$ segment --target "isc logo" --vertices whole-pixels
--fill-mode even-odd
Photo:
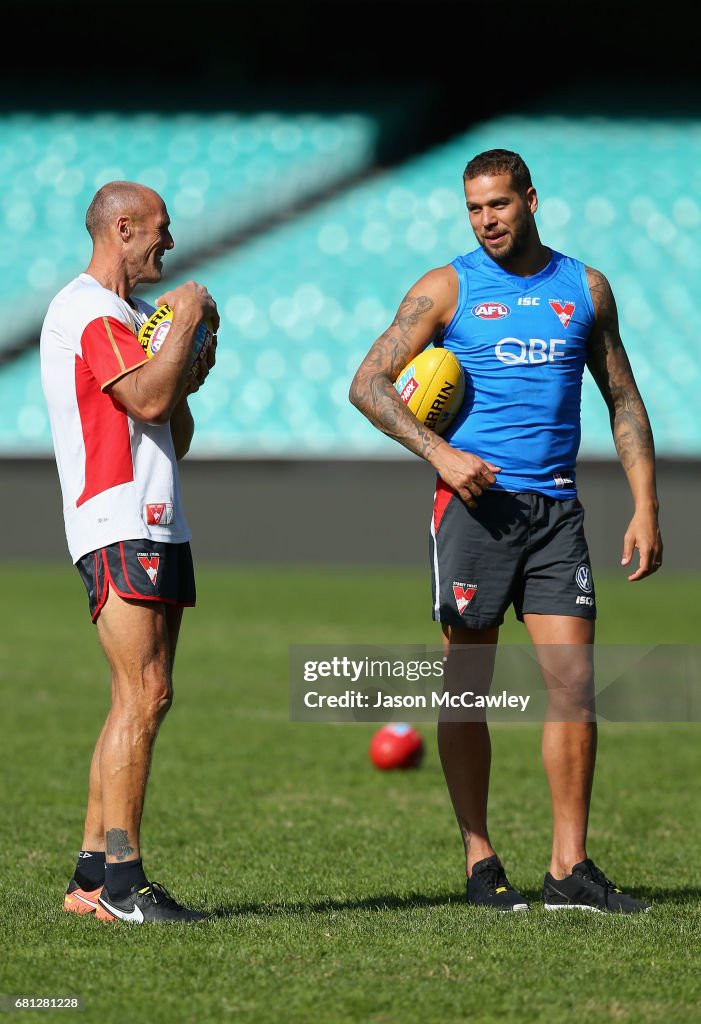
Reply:
[[[471,311],[472,315],[481,319],[489,320],[500,319],[507,317],[511,311],[507,305],[497,302],[483,302],[474,306]]]
[[[501,340],[495,347],[495,354],[500,361],[505,364],[513,364],[553,362],[564,357],[565,340],[559,339],[552,339],[548,341],[536,338],[529,339],[527,342],[517,338],[508,337]]]

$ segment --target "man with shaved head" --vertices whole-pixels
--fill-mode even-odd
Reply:
[[[94,247],[88,267],[54,297],[44,318],[40,345],[42,384],[47,404],[62,495],[66,536],[70,555],[86,587],[91,617],[112,673],[112,702],[92,755],[82,848],[64,898],[65,910],[106,920],[139,923],[198,922],[209,915],[179,904],[160,883],[148,880],[141,860],[140,827],[154,741],[172,699],[173,665],[183,609],[196,603],[195,581],[190,546],[191,533],[182,506],[177,462],[188,452],[195,427],[187,397],[197,391],[214,365],[219,316],[215,302],[205,287],[191,280],[163,293],[156,301],[174,310],[166,343],[149,359],[138,339],[138,332],[155,308],[132,293],[136,287],[161,282],[163,255],[174,247],[167,207],[158,193],[138,182],[112,181],[99,188],[88,208],[85,222]],[[200,323],[210,320],[216,336],[204,354],[194,358]]]

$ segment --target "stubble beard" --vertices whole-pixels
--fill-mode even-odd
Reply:
[[[510,236],[506,245],[495,251],[490,247],[488,240],[483,240],[481,244],[488,256],[498,264],[507,263],[521,256],[527,251],[529,234],[528,222],[525,218],[513,226]]]

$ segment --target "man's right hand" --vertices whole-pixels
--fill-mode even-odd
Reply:
[[[146,360],[109,385],[110,394],[122,404],[133,418],[152,424],[163,424],[169,421],[177,404],[201,385],[214,364],[216,345],[212,343],[205,359],[199,360],[194,373],[191,364],[195,333],[201,321],[210,320],[216,334],[220,321],[216,303],[205,286],[189,281],[161,295],[156,301],[158,306],[168,304],[174,312],[172,325],[168,334],[168,342],[158,351],[157,358]]]
[[[430,461],[445,483],[453,489],[470,508],[476,508],[478,499],[496,480],[501,468],[471,453],[462,451],[445,442],[437,447],[433,453]]]
[[[216,335],[220,322],[216,303],[205,286],[199,284],[193,281],[189,281],[157,297],[157,305],[167,304],[173,309],[181,323],[186,323],[191,320],[195,326],[202,321],[211,320]]]

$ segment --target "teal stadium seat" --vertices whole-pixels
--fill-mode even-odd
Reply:
[[[112,179],[140,180],[167,196],[170,215],[177,226],[177,258],[182,261],[194,248],[217,243],[342,181],[366,167],[373,159],[377,127],[372,119],[358,115],[336,116],[259,114],[171,115],[152,114],[124,115],[106,113],[89,116],[69,113],[46,116],[28,114],[0,115],[0,179],[3,183],[2,212],[4,245],[0,254],[0,351],[37,330],[45,306],[55,292],[87,264],[91,244],[84,226],[85,209],[99,186]]]
[[[217,299],[222,318],[217,369],[192,402],[198,426],[191,456],[286,457],[413,457],[374,428],[347,401],[351,376],[372,340],[388,326],[406,289],[427,269],[475,247],[462,196],[462,170],[468,158],[494,145],[519,150],[530,165],[541,199],[538,219],[543,240],[605,272],[618,299],[622,334],[653,424],[659,455],[688,456],[701,452],[701,418],[695,415],[701,347],[695,334],[694,311],[701,287],[701,188],[701,121],[660,122],[638,118],[613,120],[519,115],[491,120],[395,169],[374,176],[235,249],[188,270],[188,275],[206,282]],[[36,353],[0,372],[1,448],[6,452],[51,445],[36,397]],[[582,456],[615,457],[606,408],[589,374],[584,374]],[[171,203],[174,221],[179,224],[178,208]]]

